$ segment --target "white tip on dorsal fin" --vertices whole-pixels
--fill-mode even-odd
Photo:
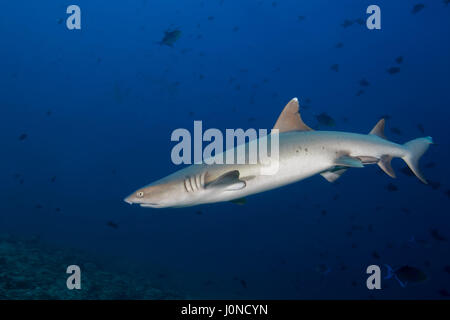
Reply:
[[[297,98],[293,98],[285,107],[278,118],[273,128],[273,129],[277,129],[281,132],[296,131],[308,131],[313,130],[304,123],[300,115],[299,110],[299,103]]]
[[[371,130],[369,134],[377,135],[378,136],[384,139],[386,139],[384,132],[385,124],[385,120],[383,117],[382,120],[381,118],[372,130]]]

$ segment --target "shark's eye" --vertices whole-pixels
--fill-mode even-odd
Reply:
[[[144,193],[141,191],[139,192],[137,192],[137,197],[143,197]]]

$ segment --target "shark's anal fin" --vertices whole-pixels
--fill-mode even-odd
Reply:
[[[381,138],[386,139],[384,132],[385,124],[385,119],[383,118],[384,119],[380,119],[373,129],[371,130],[369,134],[375,135],[381,137]]]
[[[389,155],[386,155],[382,156],[377,164],[386,174],[393,178],[397,178],[396,177],[395,173],[391,165],[391,161],[393,157]]]
[[[297,98],[293,98],[285,107],[278,118],[273,128],[274,129],[278,129],[281,134],[281,132],[296,131],[310,131],[314,129],[312,129],[304,123],[299,112],[299,103]]]
[[[214,188],[225,189],[226,191],[230,191],[239,190],[245,188],[246,184],[246,182],[242,180],[239,179],[239,174],[240,174],[238,170],[234,170],[225,173],[214,180],[205,184],[205,189],[210,189]]]
[[[325,178],[327,181],[331,183],[337,180],[347,169],[347,168],[338,167],[331,170],[325,171],[321,173],[321,176]]]
[[[336,166],[349,167],[360,168],[364,167],[364,166],[361,160],[358,158],[345,155],[343,156],[341,156],[335,160],[335,164]]]

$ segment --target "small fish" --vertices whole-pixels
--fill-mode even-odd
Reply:
[[[298,19],[298,21],[304,21],[306,17],[305,16],[301,16],[301,15],[297,17]]]
[[[49,180],[53,183],[56,181],[56,176],[54,176]]]
[[[361,86],[365,86],[365,87],[369,86],[369,82],[365,79],[361,79],[359,82],[359,83]]]
[[[326,275],[330,273],[331,272],[331,268],[324,264],[320,264],[315,267],[315,269],[316,271],[323,275]]]
[[[354,22],[350,20],[346,19],[341,25],[342,27],[346,28],[352,25],[353,25]]]
[[[332,70],[336,72],[340,71],[339,70],[339,65],[338,64],[334,64],[329,68]]]
[[[413,8],[411,12],[413,13],[411,14],[415,14],[421,11],[425,7],[424,4],[416,4]]]
[[[443,268],[444,272],[445,272],[449,274],[450,274],[450,265],[447,265]]]
[[[411,213],[410,209],[402,207],[400,210],[401,211],[406,214],[410,214]]]
[[[208,19],[209,21],[213,21],[215,19],[214,16],[209,16]]]
[[[26,140],[28,136],[26,133],[24,133],[19,136],[19,140],[22,141]]]
[[[176,29],[172,31],[170,31],[168,30],[164,32],[164,36],[163,39],[157,43],[161,45],[166,45],[172,47],[173,47],[175,42],[180,38],[182,33],[180,30]]]
[[[411,236],[409,240],[407,242],[407,246],[414,247],[415,245],[419,245],[424,247],[426,248],[430,248],[431,246],[431,244],[426,239],[418,238],[414,237],[416,236]]]
[[[409,284],[417,284],[422,282],[426,280],[427,278],[426,274],[421,270],[417,268],[410,266],[406,265],[398,268],[394,270],[391,266],[385,264],[386,268],[387,268],[388,274],[384,279],[389,279],[393,278],[404,288]]]
[[[445,193],[448,198],[450,198],[450,189],[448,189]]]
[[[247,288],[247,284],[245,280],[241,279],[240,282],[242,286],[242,287],[246,289]]]
[[[118,224],[116,224],[116,223],[112,221],[108,221],[106,225],[109,227],[110,227],[114,229],[118,229]]]
[[[44,207],[40,204],[38,204],[34,207],[37,209],[41,209]]]
[[[356,96],[361,96],[364,92],[365,91],[361,89],[357,91]]]
[[[203,214],[201,210],[197,210],[195,213],[198,215],[202,215]]]
[[[395,134],[400,135],[402,134],[400,129],[396,128],[397,127],[392,127],[391,130],[391,132]]]
[[[431,230],[430,228],[430,233],[433,238],[438,241],[447,241],[447,238],[440,234],[438,229],[434,228],[432,228]]]
[[[360,225],[352,225],[351,228],[353,231],[359,231],[363,230],[363,227]]]
[[[421,124],[419,124],[418,123],[417,128],[423,135],[425,131],[423,125]]]
[[[436,181],[428,180],[428,183],[430,187],[434,190],[436,190],[440,188],[441,184],[440,182]]]
[[[335,46],[335,48],[341,48],[345,45],[341,42],[338,42]]]
[[[392,75],[400,72],[400,68],[398,67],[389,67],[391,68],[387,69],[387,72]]]
[[[241,29],[237,26],[234,26],[232,30],[234,31],[232,32],[236,32],[240,30]]]
[[[46,113],[47,116],[51,116],[52,114],[52,110],[48,110]]]
[[[450,292],[445,289],[441,289],[437,292],[442,296],[445,297],[450,297]],[[447,0],[449,1],[450,1],[450,0]]]
[[[397,64],[401,64],[403,61],[403,56],[400,56],[396,58],[395,61]]]
[[[391,192],[397,191],[398,189],[399,188],[392,183],[389,183],[386,187],[387,190]]]
[[[450,4],[450,0],[443,0],[443,2],[446,6]]]
[[[327,113],[323,112],[322,113],[316,116],[316,118],[319,123],[319,124],[327,126],[334,126],[335,124],[335,120],[330,116]]]
[[[205,286],[210,286],[215,284],[214,281],[210,280],[206,280],[203,284]]]
[[[371,256],[375,259],[380,259],[380,256],[377,251],[374,250],[371,255],[373,255]]]
[[[436,163],[431,161],[431,162],[426,163],[424,166],[426,168],[434,168],[436,165]]]

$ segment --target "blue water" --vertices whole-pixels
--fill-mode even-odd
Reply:
[[[366,9],[373,1],[223,0],[107,1],[77,0],[75,4],[56,1],[11,1],[2,3],[0,14],[0,103],[1,109],[0,232],[23,236],[39,236],[43,241],[63,247],[81,249],[101,257],[111,257],[124,267],[144,270],[161,287],[177,290],[193,298],[427,298],[444,298],[450,290],[450,273],[444,269],[450,265],[449,154],[448,120],[450,115],[450,6],[441,1],[424,1],[425,7],[415,15],[410,12],[417,1],[376,1],[381,9],[381,30],[369,30],[358,22],[343,28],[344,20],[367,19]],[[318,128],[368,133],[382,115],[389,115],[385,132],[390,140],[402,143],[421,136],[432,136],[435,142],[421,160],[422,169],[431,186],[402,173],[403,160],[392,161],[398,178],[394,181],[375,166],[350,170],[334,185],[317,176],[292,185],[249,197],[245,206],[225,203],[178,209],[146,209],[126,204],[122,198],[144,185],[181,168],[171,163],[171,132],[177,128],[193,129],[193,120],[202,120],[204,128],[271,128],[285,104],[293,97],[299,97],[304,122],[317,128],[317,115],[325,112],[335,120],[336,126]],[[394,280],[382,280],[382,290],[367,290],[365,269],[370,265],[414,266],[425,273],[428,280],[403,288]],[[67,30],[65,23],[67,5],[76,4],[81,8],[81,30]],[[158,44],[167,29],[183,32],[173,47]],[[436,228],[445,239],[438,240],[429,232]],[[387,68],[400,67],[400,73],[388,74]],[[108,220],[119,224],[117,230],[106,225]],[[389,182],[398,188],[393,192],[387,188]],[[366,87],[359,83],[363,78],[370,83]],[[338,73],[330,67],[339,64]],[[400,65],[394,59],[404,57]]]

